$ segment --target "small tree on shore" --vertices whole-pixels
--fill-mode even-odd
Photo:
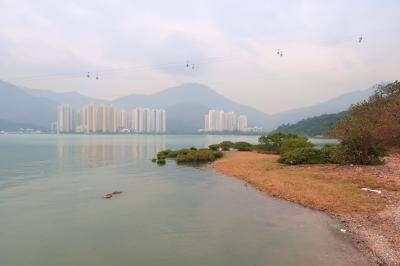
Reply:
[[[279,132],[278,133],[274,133],[259,137],[259,141],[260,145],[258,145],[258,149],[261,151],[276,153],[280,153],[282,148],[282,144],[286,142],[287,149],[290,149],[289,145],[296,145],[295,142],[299,144],[299,142],[307,142],[307,139],[293,134],[286,134]],[[300,145],[302,148],[303,146]]]
[[[347,163],[368,164],[374,164],[380,162],[379,157],[386,153],[382,145],[387,146],[400,146],[400,83],[397,81],[386,85],[379,85],[374,94],[367,100],[351,106],[346,116],[341,120],[332,125],[329,132],[330,136],[340,139],[342,142],[338,147],[337,151],[334,155],[337,160]]]

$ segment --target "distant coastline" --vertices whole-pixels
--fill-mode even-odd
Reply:
[[[57,106],[64,103],[73,106],[80,106],[95,102],[99,104],[112,104],[120,108],[131,110],[139,106],[164,108],[168,115],[167,127],[171,133],[180,132],[194,132],[204,126],[204,114],[211,108],[231,110],[239,114],[246,114],[252,126],[256,125],[263,128],[263,133],[270,131],[283,124],[290,123],[295,123],[303,119],[324,114],[330,114],[347,110],[350,105],[366,99],[373,93],[374,87],[361,91],[356,91],[338,96],[322,103],[303,108],[290,110],[270,115],[250,107],[228,99],[219,94],[213,89],[199,83],[187,83],[165,89],[153,94],[138,96],[134,94],[117,98],[113,101],[105,101],[85,96],[75,92],[61,93],[36,89],[29,89],[6,82],[0,80],[0,130],[16,131],[20,128],[27,128],[38,129],[42,131],[49,131],[57,119]],[[29,104],[20,104],[24,102]]]
[[[64,135],[213,135],[236,136],[260,136],[267,133],[244,132],[210,132],[206,133],[192,132],[177,132],[155,133],[124,133],[120,132],[112,133],[103,133],[99,132],[93,133],[82,133],[84,132],[78,133],[61,133],[46,131],[27,131],[29,132],[21,131],[23,132],[15,131],[4,131],[0,130],[0,134],[41,134]]]

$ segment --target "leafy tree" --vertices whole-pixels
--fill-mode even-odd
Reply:
[[[301,137],[298,137],[294,138],[286,138],[281,141],[281,144],[279,148],[279,151],[281,154],[298,148],[303,148],[314,147],[314,144],[310,143],[307,138]]]
[[[331,136],[341,139],[342,141],[338,148],[334,157],[340,162],[346,163],[369,164],[375,164],[380,162],[379,157],[385,154],[381,147],[382,145],[389,146],[400,146],[400,83],[397,81],[386,85],[379,85],[375,93],[367,100],[351,106],[346,116],[341,120],[332,125],[329,132]]]
[[[278,133],[274,133],[259,137],[259,141],[260,145],[258,147],[259,150],[275,153],[279,153],[281,148],[282,142],[285,139],[290,139],[299,138],[299,136],[298,135],[290,134],[286,134],[279,132]]]
[[[361,142],[361,139],[356,136],[352,137],[354,138],[347,139],[341,142],[330,155],[331,160],[334,162],[344,164],[370,164],[374,165],[382,163],[380,157],[387,155],[387,149],[382,146],[378,144],[372,144],[367,146],[365,151],[365,144]]]

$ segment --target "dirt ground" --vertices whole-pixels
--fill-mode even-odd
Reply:
[[[303,206],[323,211],[335,216],[344,224],[352,235],[355,243],[374,263],[381,265],[400,265],[400,150],[394,150],[385,160],[385,164],[377,166],[346,166],[330,164],[320,165],[304,165],[288,166],[277,163],[277,155],[262,154],[253,152],[226,152],[223,158],[213,163],[210,167],[223,174],[239,178],[256,187],[260,190],[270,195],[303,205]],[[373,192],[361,190],[365,188],[380,190],[380,194]]]

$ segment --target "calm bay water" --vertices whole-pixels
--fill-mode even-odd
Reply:
[[[0,265],[35,265],[39,266],[72,265],[301,265],[365,265],[366,261],[343,235],[333,230],[329,225],[333,221],[323,214],[268,197],[236,179],[218,174],[209,169],[178,166],[172,161],[161,167],[151,162],[157,151],[167,148],[202,147],[228,139],[256,142],[257,137],[207,136],[174,135],[168,136],[115,136],[0,135]],[[119,190],[124,192],[108,200],[102,199],[103,194]]]

